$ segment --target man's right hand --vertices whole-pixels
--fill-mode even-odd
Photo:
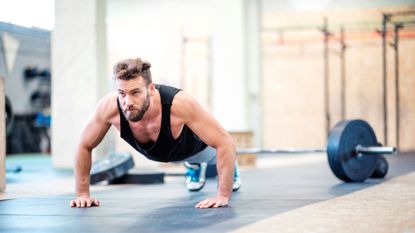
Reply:
[[[100,203],[97,199],[90,197],[87,195],[81,195],[83,196],[78,196],[75,200],[71,200],[70,203],[70,207],[84,208],[88,208],[94,206],[99,206],[100,204]]]

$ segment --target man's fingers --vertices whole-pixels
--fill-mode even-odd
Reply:
[[[206,199],[198,203],[195,207],[198,208],[214,208],[223,207],[228,205],[228,201],[222,198],[208,198],[210,199]]]
[[[87,199],[86,202],[86,207],[91,207],[93,200],[89,199]]]
[[[70,201],[70,207],[86,208],[94,206],[99,206],[100,204],[100,203],[97,199],[93,198],[85,197],[78,197],[77,199],[73,200]]]
[[[198,202],[200,203],[196,204],[195,208],[200,208],[200,206],[202,202]]]
[[[194,207],[198,208],[202,208],[203,205],[204,207],[204,205],[207,200],[204,200],[200,202]]]
[[[100,202],[96,199],[94,197],[93,201],[93,205],[98,206],[100,205]]]
[[[213,200],[209,200],[206,204],[205,202],[204,208],[209,208],[213,206],[215,202]]]
[[[202,202],[200,202],[195,205],[196,208],[200,208],[200,207],[202,204]]]
[[[227,203],[224,203],[219,201],[217,202],[216,203],[213,207],[214,208],[222,207],[227,206]]]
[[[214,201],[210,199],[207,199],[201,202],[197,205],[195,206],[198,208],[209,208],[213,206],[214,205]]]
[[[81,205],[80,200],[78,199],[74,202],[76,203],[76,207],[78,207],[78,209]]]
[[[82,208],[86,207],[86,201],[83,197],[80,201],[80,206],[78,206]]]
[[[209,200],[205,200],[205,202],[204,200],[200,207],[201,208],[207,208],[207,207],[209,204]]]
[[[202,207],[204,204],[206,200],[200,202],[194,207],[198,208],[202,208]]]
[[[206,208],[205,205],[206,207],[206,202],[203,202],[200,206],[199,208]]]
[[[82,205],[80,206],[81,208],[85,207],[85,203],[86,205],[85,201],[86,203],[85,199],[81,199],[80,204]]]
[[[97,199],[93,198],[91,199],[92,203],[92,206],[99,206],[100,204],[100,203]]]

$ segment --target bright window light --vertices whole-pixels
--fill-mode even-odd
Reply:
[[[54,0],[0,0],[0,21],[10,23],[27,27],[36,27],[45,29],[52,30],[54,26]]]
[[[323,10],[327,7],[331,0],[289,0],[291,6],[296,10],[303,11],[322,10]]]

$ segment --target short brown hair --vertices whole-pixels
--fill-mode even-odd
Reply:
[[[114,66],[113,70],[113,74],[115,79],[126,80],[128,80],[136,78],[137,76],[141,76],[145,81],[148,86],[152,81],[150,69],[151,65],[148,61],[144,61],[140,58],[136,58],[134,59],[126,59],[119,62]]]

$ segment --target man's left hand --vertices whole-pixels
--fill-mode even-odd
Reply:
[[[229,198],[220,195],[216,195],[218,196],[212,198],[208,198],[198,203],[195,207],[198,208],[214,208],[223,207],[227,206],[229,202]]]

